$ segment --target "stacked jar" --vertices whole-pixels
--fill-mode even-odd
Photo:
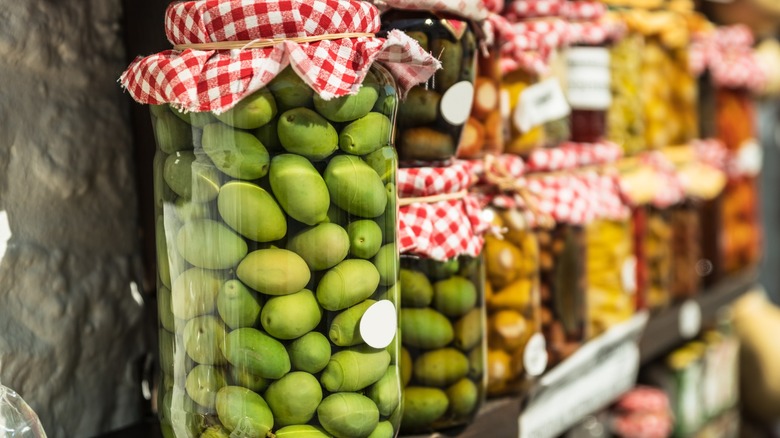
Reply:
[[[238,3],[174,2],[166,11],[166,30],[176,49],[135,61],[121,79],[134,99],[151,105],[157,148],[154,171],[157,222],[161,381],[158,407],[164,437],[253,436],[311,433],[348,437],[395,436],[399,427],[401,402],[397,308],[398,257],[394,224],[397,209],[393,141],[396,84],[390,73],[372,60],[383,61],[408,84],[427,80],[439,64],[404,34],[394,33],[378,40],[379,11],[368,3],[346,0],[310,0],[300,9],[288,2],[270,0],[258,3],[255,15]],[[309,70],[302,65],[323,65],[346,56],[351,59],[349,75]],[[186,21],[209,31],[199,35],[178,32],[175,25]],[[311,29],[307,12],[338,17]],[[278,10],[287,21],[280,27],[262,8]],[[399,50],[417,65],[393,62]],[[233,73],[238,66],[252,65],[239,79]],[[341,34],[345,38],[316,40],[317,36]],[[226,29],[241,29],[222,42]],[[171,87],[187,78],[189,86]]]
[[[541,331],[541,316],[539,286],[539,251],[535,233],[532,226],[534,221],[526,201],[528,195],[523,181],[524,165],[520,158],[512,155],[504,155],[497,157],[488,157],[483,161],[473,163],[473,171],[481,177],[477,190],[484,204],[483,215],[491,224],[491,231],[485,238],[485,253],[488,350],[487,357],[488,395],[493,396],[524,392],[535,378],[545,371],[547,362],[546,344]]]
[[[501,111],[501,92],[502,76],[500,50],[502,45],[513,37],[513,29],[503,17],[498,14],[504,5],[501,1],[487,2],[483,0],[484,5],[490,12],[490,16],[483,23],[484,40],[482,41],[477,54],[476,74],[474,85],[474,96],[470,116],[464,127],[463,133],[457,151],[458,158],[465,159],[476,159],[481,158],[488,154],[497,155],[504,151],[504,123]]]
[[[592,204],[588,196],[588,185],[581,175],[576,172],[567,171],[559,173],[529,174],[527,178],[529,190],[538,199],[534,203],[535,215],[541,219],[536,223],[536,233],[539,246],[541,313],[542,327],[547,346],[549,366],[554,366],[575,352],[587,338],[587,264],[586,249],[587,242],[585,228],[592,218]]]
[[[732,273],[756,264],[760,260],[762,238],[759,207],[758,177],[761,170],[762,152],[756,136],[756,113],[751,92],[761,89],[766,80],[766,74],[759,65],[752,48],[754,42],[750,30],[741,26],[720,28],[713,38],[708,66],[716,91],[716,135],[725,145],[729,152],[730,168],[729,180],[724,193],[722,203],[723,237],[723,267],[725,273]]]
[[[569,42],[570,46],[566,52],[567,72],[567,96],[571,109],[571,140],[575,142],[592,143],[603,140],[607,133],[607,112],[612,103],[611,84],[611,55],[608,46],[620,36],[621,28],[618,23],[606,20],[606,5],[593,1],[568,1],[565,14],[569,22]]]
[[[594,337],[631,318],[636,311],[636,271],[637,259],[634,252],[630,211],[620,197],[616,168],[605,166],[597,172],[591,173],[590,186],[596,200],[595,218],[587,227],[587,267],[588,289],[587,295],[589,336]]]
[[[568,34],[568,24],[562,17],[565,0],[516,0],[508,4],[505,13],[515,29],[515,38],[502,48],[504,80],[502,86],[502,94],[508,110],[505,114],[506,138],[505,152],[524,155],[537,148],[554,147],[570,138],[569,117],[571,110],[565,95],[566,69],[565,51]]]
[[[402,334],[401,367],[403,377],[404,409],[401,429],[407,433],[433,431],[469,423],[477,413],[484,400],[486,387],[485,357],[486,352],[484,274],[482,249],[483,241],[482,234],[488,225],[482,222],[478,201],[467,193],[475,181],[464,162],[450,166],[441,168],[423,167],[399,169],[399,191],[401,205],[399,218],[401,262],[401,330]]]
[[[668,208],[681,202],[684,198],[684,191],[679,177],[673,165],[660,153],[652,152],[621,161],[618,166],[620,171],[620,187],[624,197],[631,204],[636,262],[637,293],[636,298],[637,309],[649,309],[655,311],[666,307],[671,303],[672,255],[672,231]]]
[[[401,321],[402,340],[401,367],[403,378],[404,409],[401,428],[404,433],[427,432],[468,424],[476,415],[485,398],[485,347],[484,268],[482,258],[482,227],[477,201],[467,193],[474,179],[465,165],[453,161],[465,126],[472,113],[475,80],[479,42],[476,37],[477,23],[487,18],[488,12],[481,0],[471,0],[453,4],[434,1],[391,0],[383,2],[389,9],[382,14],[382,31],[403,30],[441,61],[442,67],[431,80],[412,89],[398,112],[399,191],[401,207],[398,223],[400,228],[401,276],[400,287],[402,300]]]
[[[405,100],[399,105],[397,128],[397,148],[400,164],[405,167],[448,164],[456,154],[464,129],[472,114],[472,106],[476,112],[485,101],[473,106],[477,65],[478,41],[476,35],[476,22],[487,18],[487,11],[480,0],[470,0],[458,5],[444,5],[429,1],[413,2],[406,0],[392,0],[381,3],[391,8],[382,14],[382,32],[400,30],[417,40],[421,47],[440,60],[442,67],[430,80],[411,89]],[[478,84],[484,86],[483,92],[490,92],[489,87],[496,84],[491,81]],[[478,129],[473,123],[469,128],[469,135],[475,135],[470,129]],[[491,97],[487,96],[487,107],[492,106]]]
[[[642,36],[636,33],[629,33],[613,45],[610,50],[610,63],[612,103],[607,114],[607,138],[612,141],[622,146],[626,155],[633,155],[645,149],[645,128],[641,94],[642,90],[641,75],[642,60],[641,55],[644,42]],[[623,22],[622,14],[615,12],[613,18],[617,21]]]
[[[641,80],[646,146],[651,149],[657,149],[674,144],[682,144],[698,136],[697,109],[697,82],[689,68],[688,46],[690,37],[689,32],[690,22],[695,21],[698,16],[689,12],[674,10],[655,10],[633,9],[626,12],[624,16],[631,32],[642,36],[644,40],[641,55]]]

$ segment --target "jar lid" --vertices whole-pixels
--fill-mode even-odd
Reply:
[[[579,173],[568,172],[564,173],[551,173],[531,174],[526,177],[528,188],[534,199],[533,205],[529,205],[535,216],[550,218],[556,223],[561,223],[573,225],[585,225],[594,219],[595,215],[592,193],[590,190],[587,172]]]
[[[464,0],[452,1],[430,0],[370,0],[381,9],[390,8],[406,10],[419,10],[436,12],[450,14],[472,21],[481,21],[486,19],[488,15],[488,11],[483,0]]]
[[[538,172],[561,171],[586,166],[602,165],[616,162],[623,154],[622,148],[615,143],[606,140],[595,143],[584,143],[566,142],[555,148],[537,149],[531,152],[526,160],[526,165],[529,171]]]
[[[582,0],[578,1],[568,1],[562,11],[563,16],[570,20],[595,20],[600,18],[606,14],[607,10],[606,5],[598,1],[586,0]]]
[[[559,16],[563,14],[567,2],[564,0],[513,0],[506,8],[505,12],[509,19],[513,20],[542,17]]]
[[[619,40],[626,34],[627,28],[622,21],[607,19],[606,16],[597,20],[585,21],[574,21],[569,23],[569,44],[580,44],[597,46],[602,45]]]
[[[520,69],[539,75],[549,72],[551,55],[555,49],[565,46],[568,42],[568,24],[565,20],[556,18],[547,18],[545,19],[516,22],[512,24],[514,34],[508,42],[502,46],[501,53],[502,70],[505,74]]]
[[[402,254],[412,254],[439,261],[445,261],[461,255],[476,257],[481,253],[483,244],[483,235],[489,224],[482,219],[480,203],[476,197],[468,194],[468,189],[474,184],[475,179],[466,163],[459,162],[447,167],[433,167],[403,168],[399,169],[397,178],[399,199],[399,234],[398,239],[399,249]]]
[[[706,69],[710,72],[713,82],[716,86],[726,88],[741,88],[759,92],[767,82],[767,74],[762,67],[753,49],[754,39],[752,32],[747,26],[741,25],[719,27],[712,32],[701,32],[694,35],[690,50],[690,66],[694,74],[702,74]]]
[[[430,78],[440,66],[439,62],[411,38],[399,31],[390,32],[387,38],[378,38],[372,35],[380,30],[379,11],[369,3],[353,0],[200,0],[173,3],[167,8],[165,21],[166,35],[175,48],[144,58],[137,58],[121,76],[120,81],[134,99],[143,104],[170,104],[184,111],[212,111],[218,113],[228,110],[248,95],[262,88],[289,65],[315,91],[324,99],[357,93],[373,62],[382,62],[396,78],[401,96],[411,87]]]
[[[618,165],[621,169],[620,178],[620,189],[623,197],[632,205],[642,205],[649,204],[662,209],[679,203],[685,199],[685,191],[674,165],[661,153],[657,151],[648,151],[634,158],[625,159]]]

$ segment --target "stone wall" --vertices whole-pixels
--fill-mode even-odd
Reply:
[[[0,237],[10,229],[10,240],[0,239],[0,253],[7,242],[0,264],[0,382],[18,392],[38,413],[50,438],[90,437],[138,420],[142,409],[137,362],[146,351],[141,293],[131,293],[140,277],[135,174],[127,111],[128,101],[115,81],[126,64],[120,25],[122,15],[120,0],[0,0],[0,169],[0,211],[7,213],[7,223],[0,214]]]

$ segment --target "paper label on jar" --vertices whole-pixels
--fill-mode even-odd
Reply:
[[[611,88],[610,57],[609,51],[605,48],[584,47],[574,47],[567,51],[568,100],[572,108],[587,110],[608,110],[612,100]]]
[[[462,81],[455,84],[448,89],[441,98],[440,107],[441,113],[444,119],[449,123],[456,126],[462,125],[468,118],[471,112],[474,95],[474,88],[472,83],[467,81]]]
[[[760,145],[756,139],[750,139],[742,143],[737,151],[736,166],[740,174],[750,176],[757,176],[761,171],[763,163],[763,151]]]
[[[536,333],[530,338],[525,347],[523,354],[523,363],[525,371],[529,376],[534,377],[541,375],[546,370],[548,361],[548,355],[546,347],[546,342],[544,336],[540,333]]]
[[[697,302],[693,300],[688,300],[681,305],[678,318],[679,330],[680,335],[685,339],[692,339],[700,332],[702,319],[701,308]]]
[[[374,304],[368,308],[362,317],[359,326],[360,334],[364,341],[371,347],[380,349],[385,348],[391,343],[396,334],[398,323],[396,308],[392,302],[388,300],[383,300]]]
[[[520,93],[519,100],[512,117],[514,125],[520,132],[526,132],[536,126],[542,125],[548,122],[561,119],[569,115],[571,111],[569,104],[557,79],[553,77],[527,87]]]
[[[635,256],[631,256],[625,260],[621,269],[621,278],[623,286],[625,292],[632,295],[636,293],[637,287],[637,260]]]

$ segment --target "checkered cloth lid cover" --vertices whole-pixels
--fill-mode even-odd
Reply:
[[[121,76],[120,81],[134,100],[144,104],[170,104],[184,111],[211,111],[219,113],[230,109],[243,98],[265,86],[288,65],[315,91],[325,99],[357,93],[373,62],[381,62],[395,76],[402,96],[411,87],[430,78],[441,63],[421,48],[417,42],[401,32],[393,31],[385,38],[368,37],[336,39],[302,43],[286,40],[269,47],[246,50],[168,50],[143,58],[137,58]],[[167,9],[165,23],[166,33],[171,44],[184,44],[293,38],[345,33],[374,33],[380,30],[379,12],[373,5],[355,0],[201,0],[172,3]]]
[[[613,142],[605,141],[594,143],[584,143],[566,142],[555,148],[539,149],[532,151],[528,157],[525,164],[530,172],[541,172],[574,169],[579,167],[612,163],[621,158],[623,154],[622,148]]]
[[[473,21],[481,21],[486,19],[488,15],[488,10],[483,0],[372,0],[380,9],[391,8],[409,10],[423,10],[439,12],[455,15]]]
[[[573,225],[584,225],[596,218],[590,185],[592,176],[581,173],[556,173],[528,175],[526,179],[529,191],[535,200],[534,210],[536,215],[550,217],[557,223],[565,223]]]
[[[654,412],[665,413],[669,412],[670,406],[668,397],[662,390],[645,386],[638,386],[627,393],[619,399],[615,406],[617,410],[629,412]]]
[[[559,18],[546,18],[541,20],[517,21],[512,23],[514,36],[503,45],[501,50],[502,62],[502,72],[507,73],[521,69],[539,75],[546,74],[549,70],[550,56],[555,49],[565,46],[568,42],[569,32],[568,22]]]
[[[567,1],[563,0],[515,0],[507,5],[504,13],[510,20],[515,21],[523,19],[556,16],[562,16],[567,6]]]
[[[399,249],[402,254],[412,254],[439,261],[445,261],[461,255],[476,257],[481,253],[484,240],[483,235],[490,225],[482,219],[479,200],[470,194],[462,198],[435,202],[419,202],[408,205],[402,205],[399,209]],[[450,167],[423,167],[399,169],[397,178],[399,198],[427,197],[445,194],[454,194],[468,189],[477,181],[466,163],[457,162]]]
[[[761,65],[753,50],[754,38],[750,29],[743,25],[717,27],[713,32],[697,33],[694,37],[689,52],[689,62],[691,70],[698,75],[709,69],[713,82],[717,86],[727,88],[743,88],[753,91],[760,91],[767,83],[767,73]]]
[[[680,202],[685,199],[685,190],[674,165],[661,153],[657,151],[649,151],[638,156],[639,163],[650,177],[638,181],[634,178],[630,178],[630,174],[626,175],[621,175],[619,184],[623,198],[633,205],[639,205],[647,203],[659,208],[667,208]],[[635,194],[636,187],[632,187],[638,183],[644,187],[639,187],[643,192],[649,189],[651,193],[648,199],[636,199]]]

